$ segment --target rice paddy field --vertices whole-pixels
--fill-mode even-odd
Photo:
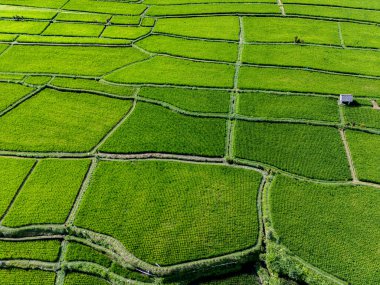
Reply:
[[[142,285],[146,284],[195,285],[378,285],[380,281],[380,3],[375,0],[0,0],[0,285]],[[339,104],[340,94],[352,94],[354,99],[351,104]]]

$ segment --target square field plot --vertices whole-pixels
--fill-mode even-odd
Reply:
[[[36,224],[63,224],[68,216],[88,169],[90,162],[89,160],[43,160],[37,163],[37,165],[19,193],[9,211],[5,217],[2,224],[5,226],[14,227],[24,226]]]
[[[85,193],[74,225],[110,235],[119,240],[137,257],[152,264],[166,265],[226,254],[251,247],[256,244],[259,230],[256,198],[262,175],[252,171],[225,166],[174,162],[152,161],[127,162],[101,161],[96,169],[91,184]]]
[[[296,35],[306,43],[334,45],[340,45],[338,27],[337,23],[330,21],[325,21],[305,19],[272,17],[244,17],[244,25],[245,41],[250,42],[268,42],[293,43]]]
[[[99,151],[115,153],[145,153],[149,152],[160,153],[158,152],[169,153],[200,155],[222,157],[224,154],[225,144],[226,122],[224,119],[206,118],[195,117],[182,115],[160,106],[152,105],[145,103],[138,103],[132,114],[111,136],[100,149]]]
[[[368,106],[360,106],[362,107],[354,106],[344,106],[343,111],[346,123],[351,126],[366,128],[371,128],[380,129],[380,110],[378,110]]]
[[[355,131],[346,131],[346,135],[350,149],[355,169],[360,180],[368,181],[378,183],[380,183],[380,135],[372,134],[363,132]]]
[[[380,264],[379,245],[380,227],[378,226],[380,219],[380,190],[374,188],[359,186],[346,186],[330,184],[317,184],[310,182],[302,181],[282,176],[276,176],[269,192],[270,207],[273,226],[282,243],[294,254],[311,264],[351,284],[367,285],[380,283],[380,273],[378,269]]]
[[[44,73],[100,76],[129,63],[141,60],[147,57],[146,55],[134,48],[113,48],[111,49],[103,47],[88,47],[50,46],[12,46],[0,59],[0,71],[9,72]]]
[[[355,47],[364,47],[375,48],[380,49],[380,27],[376,25],[368,25],[352,23],[341,23],[342,37],[346,46]]]
[[[339,122],[339,115],[337,103],[337,99],[335,98],[311,96],[284,95],[280,95],[264,93],[254,93],[240,93],[238,99],[238,108],[237,113],[245,116],[271,119],[272,118],[280,118],[284,119],[288,118],[293,119]]]
[[[330,127],[324,127],[299,124],[267,123],[261,123],[238,121],[236,128],[235,144],[236,157],[255,161],[271,165],[283,170],[300,175],[318,179],[331,180],[347,180],[351,178],[348,163],[345,152],[344,147],[337,129]]]
[[[1,118],[0,133],[4,134],[0,137],[0,150],[28,151],[42,151],[51,152],[55,151],[78,152],[90,151],[122,117],[131,108],[132,102],[82,93],[61,92],[49,89],[45,90],[26,101]]]

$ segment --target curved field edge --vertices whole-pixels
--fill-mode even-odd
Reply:
[[[278,236],[274,229],[271,214],[271,208],[269,200],[269,193],[273,179],[274,179],[275,175],[271,174],[267,177],[267,182],[266,186],[263,190],[263,197],[262,202],[264,231],[265,233],[264,242],[266,249],[264,260],[268,271],[271,277],[275,280],[281,277],[287,277],[307,284],[332,285],[347,285],[349,284],[313,266],[292,253],[283,245],[279,241]]]
[[[39,237],[55,235],[64,235],[66,240],[76,241],[93,248],[104,253],[119,264],[126,268],[142,270],[153,276],[168,278],[176,277],[197,278],[212,275],[215,270],[219,272],[222,270],[228,271],[235,268],[239,268],[246,263],[257,260],[262,244],[261,244],[263,233],[262,223],[259,223],[260,226],[258,239],[255,246],[251,248],[221,256],[174,265],[161,267],[149,264],[137,258],[132,254],[117,240],[109,236],[73,226],[57,225],[37,225],[14,228],[0,227],[0,238],[7,238],[19,239],[27,237]],[[264,186],[264,178],[258,191],[258,201],[257,201],[259,221],[261,221],[261,192]],[[7,263],[10,267],[13,261],[8,261],[2,264],[7,267]],[[30,267],[26,264],[26,268],[33,268],[33,262]]]
[[[75,227],[67,228],[63,226],[53,225],[47,225],[45,226],[29,226],[16,229],[12,229],[1,227],[2,236],[17,238],[28,237],[34,237],[50,235],[65,235],[65,239],[67,240],[80,242],[97,250],[103,252],[124,267],[131,269],[137,269],[145,272],[149,275],[160,277],[171,277],[172,275],[181,276],[195,275],[197,277],[210,275],[210,270],[215,267],[224,267],[227,271],[233,263],[236,266],[240,266],[248,262],[256,259],[261,246],[261,238],[253,248],[213,258],[200,260],[166,267],[159,267],[147,263],[134,257],[131,253],[127,252],[124,246],[117,241],[108,236]],[[35,268],[33,264],[49,264],[48,268],[55,270],[60,269],[51,263],[37,261],[29,263],[26,261],[19,261],[25,265],[21,268]],[[7,261],[2,261],[2,267],[14,267],[14,261],[9,260]],[[89,262],[65,262],[62,264],[80,264]]]
[[[66,262],[62,263],[54,262],[45,262],[33,260],[7,260],[5,261],[1,261],[0,272],[3,270],[10,270],[14,269],[19,270],[40,270],[46,272],[54,272],[54,276],[56,271],[63,270],[65,274],[76,273],[82,273],[91,276],[96,277],[107,282],[111,282],[113,284],[121,284],[119,285],[130,284],[140,285],[145,284],[152,284],[125,278],[113,272],[110,272],[109,269],[98,264],[90,262],[78,261]],[[56,281],[59,276],[56,276]]]
[[[263,191],[263,218],[265,234],[265,239],[266,250],[265,261],[268,269],[272,276],[282,277],[285,276],[302,283],[313,284],[376,284],[375,277],[368,273],[364,276],[369,279],[362,279],[362,272],[358,273],[352,266],[362,268],[359,264],[366,262],[376,258],[375,254],[369,259],[364,256],[358,249],[355,255],[355,260],[346,260],[344,256],[340,256],[339,251],[342,255],[345,251],[339,250],[336,257],[338,265],[332,268],[324,260],[320,255],[316,257],[312,256],[306,257],[308,252],[318,251],[319,246],[315,244],[305,248],[298,248],[297,245],[290,244],[294,249],[304,255],[302,258],[284,244],[289,238],[288,236],[280,236],[277,230],[285,231],[280,228],[281,221],[277,218],[275,227],[273,217],[273,207],[279,205],[273,203],[273,191],[277,192],[276,196],[283,195],[285,190],[283,183],[290,179],[295,183],[293,192],[308,185],[316,188],[312,190],[325,192],[327,199],[331,199],[335,196],[350,194],[351,198],[341,203],[344,209],[340,216],[338,215],[339,207],[336,211],[338,216],[333,215],[326,223],[325,234],[331,237],[331,227],[341,219],[353,219],[356,215],[348,218],[344,212],[351,211],[352,208],[357,210],[360,205],[365,206],[362,202],[357,201],[358,196],[361,191],[370,191],[367,200],[375,195],[378,195],[378,190],[370,185],[363,183],[361,187],[354,183],[347,184],[341,183],[323,183],[286,176],[277,173],[274,175],[270,175],[268,184]],[[332,240],[325,240],[321,246],[327,250],[335,250],[335,247],[341,248],[352,244],[355,234],[351,233],[342,237],[342,241],[337,243]],[[287,201],[286,207],[290,208],[297,207],[297,203],[288,205],[292,201]],[[339,225],[340,231],[352,224],[348,222],[344,225]],[[296,221],[289,221],[289,227],[295,226],[298,228]],[[273,182],[274,178],[281,179],[276,185],[276,190]],[[342,258],[350,264],[346,266],[344,262],[338,260]],[[301,204],[300,198],[296,198],[300,207],[304,208]],[[317,231],[324,231],[317,226]],[[285,213],[292,212],[288,208]],[[324,216],[317,218],[324,220]],[[371,242],[377,244],[372,238]],[[358,277],[363,283],[359,283]],[[369,230],[368,226],[362,225]],[[318,242],[322,238],[317,238]],[[377,261],[372,261],[375,265]],[[325,271],[329,267],[329,272]],[[282,215],[276,213],[276,216]],[[359,244],[354,247],[360,247]]]

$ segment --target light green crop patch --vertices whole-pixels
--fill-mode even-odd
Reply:
[[[254,171],[219,165],[210,165],[174,162],[154,161],[119,162],[101,161],[86,192],[75,222],[77,226],[84,227],[113,236],[122,242],[135,256],[153,264],[166,265],[226,254],[254,246],[257,240],[259,229],[256,197],[262,176]]]
[[[1,111],[5,109],[34,90],[36,90],[34,88],[25,86],[19,84],[5,83],[0,83],[0,111]]]
[[[138,42],[136,45],[144,49],[154,53],[158,53],[190,58],[212,60],[218,61],[235,62],[237,61],[238,51],[238,43],[213,42],[196,40],[157,35],[153,35]]]
[[[128,86],[113,85],[99,81],[85,79],[56,77],[51,83],[52,86],[67,88],[81,90],[95,91],[100,92],[107,93],[120,96],[128,97],[132,97],[136,90],[135,88]]]
[[[43,19],[51,19],[55,16],[57,12],[56,11],[51,9],[33,8],[19,6],[3,5],[0,4],[0,18],[10,18]]]
[[[238,17],[226,16],[220,17],[200,17],[178,18],[168,18],[158,19],[155,26],[153,32],[178,35],[188,37],[209,38],[214,39],[239,40],[239,22]]]
[[[275,46],[277,45],[245,45],[243,55],[243,62],[265,65],[273,65],[299,67],[312,68],[322,70],[377,76],[380,76],[380,57],[378,51],[350,50],[327,47],[287,45]]]
[[[0,128],[0,132],[5,134],[2,138],[0,144],[0,149],[5,150],[28,151],[43,151],[52,152],[56,151],[79,152],[83,152],[90,151],[103,137],[121,118],[131,107],[131,101],[114,99],[95,95],[63,92],[47,89],[25,102],[9,113],[2,117]]]
[[[103,25],[92,24],[76,23],[52,23],[43,33],[43,35],[52,36],[74,36],[83,37],[81,36],[88,37],[95,37],[99,36],[104,27]]]
[[[199,118],[182,115],[161,107],[144,103],[138,103],[136,108],[128,119],[111,136],[100,149],[102,151],[116,153],[133,153],[158,152],[222,157],[224,154],[225,133],[226,123],[224,119]]]
[[[46,160],[40,161],[26,182],[3,221],[3,226],[16,227],[37,224],[63,224],[68,216],[89,166],[91,160],[56,160]]]
[[[378,183],[380,183],[380,135],[371,134],[363,132],[353,131],[346,131],[346,135],[351,153],[355,169],[360,180],[368,181]]]
[[[155,25],[156,19],[154,18],[150,18],[146,17],[142,19],[141,24],[143,26],[149,27],[153,27]]]
[[[315,72],[300,70],[294,70],[277,68],[251,67],[242,66],[240,69],[239,80],[239,87],[245,89],[260,89],[267,90],[292,91],[318,93],[333,94],[354,94],[358,96],[369,97],[380,97],[380,80],[375,79],[371,79],[340,75],[330,74],[324,74],[319,72]]]
[[[0,219],[4,215],[7,209],[13,198],[16,194],[19,188],[22,184],[25,178],[31,169],[35,161],[36,160],[30,159],[24,159],[6,158],[2,157],[0,160],[0,197],[1,195],[0,204]]]
[[[271,165],[288,172],[317,179],[332,180],[349,180],[351,177],[344,147],[337,129],[330,127],[313,126],[293,124],[269,123],[264,123],[237,121],[235,141],[236,143],[236,157],[255,161]]]
[[[136,15],[141,15],[146,8],[146,5],[112,1],[103,1],[81,0],[71,0],[64,6],[65,10],[81,11],[102,13],[111,14]]]
[[[346,123],[347,123],[352,126],[368,128],[375,128],[380,129],[380,110],[375,109],[371,107],[345,106],[343,109]]]
[[[286,4],[290,3],[319,5],[336,6],[358,8],[376,9],[380,9],[380,4],[378,1],[374,0],[367,1],[355,0],[350,0],[349,2],[342,0],[284,0],[283,3]]]
[[[114,24],[131,25],[138,25],[140,22],[140,16],[130,16],[114,15],[111,20],[111,23]]]
[[[58,15],[55,19],[58,21],[66,21],[71,22],[69,21],[80,22],[84,22],[101,23],[106,24],[107,20],[111,18],[111,15],[104,14],[88,13],[68,12],[62,12],[58,14]]]
[[[327,6],[307,5],[300,5],[286,4],[286,12],[288,16],[297,15],[314,16],[324,18],[344,19],[380,23],[380,11],[378,10],[354,9],[350,8],[334,7]]]
[[[106,28],[102,35],[104,37],[115,38],[136,39],[141,37],[147,34],[151,31],[151,28],[147,27],[137,27],[127,26],[129,27],[121,26],[113,26],[111,25]]]
[[[26,34],[40,34],[45,28],[45,27],[49,24],[45,22],[19,21],[2,20],[1,22],[0,20],[0,33],[5,33]]]
[[[225,64],[203,62],[174,58],[163,56],[155,56],[155,57],[143,62],[134,64],[110,74],[105,77],[106,80],[122,83],[133,83],[140,84],[147,83],[177,85],[198,86],[213,87],[232,87],[233,85],[234,66]]]
[[[47,76],[28,76],[24,81],[25,83],[35,85],[44,85],[48,83],[52,78],[53,77]]]
[[[234,284],[258,285],[260,284],[258,280],[260,280],[258,276],[257,277],[253,271],[248,270],[248,272],[231,273],[222,275],[214,278],[205,278],[204,282],[202,279],[198,281],[197,285],[236,285]]]
[[[280,15],[280,10],[277,4],[271,2],[274,4],[264,3],[266,4],[259,3],[255,3],[250,5],[235,3],[226,3],[216,5],[212,3],[210,4],[198,4],[176,5],[159,5],[153,6],[148,10],[147,15],[150,16],[166,16],[195,15],[216,14],[259,14]],[[225,29],[224,32],[228,32]]]
[[[13,42],[18,36],[19,35],[13,34],[0,34],[0,41],[5,42]],[[1,47],[0,50],[1,52]]]
[[[69,36],[71,37],[63,36],[51,36],[29,35],[21,35],[17,38],[17,42],[22,43],[38,43],[36,44],[42,43],[55,44],[53,43],[62,44],[83,44],[92,45],[90,44],[99,45],[128,45],[131,43],[129,40],[121,39],[104,38],[92,37],[87,37]]]
[[[38,7],[45,8],[58,8],[65,4],[67,0],[1,0],[0,3],[3,4],[13,5],[24,6]]]
[[[238,101],[238,109],[237,113],[243,115],[253,117],[273,119],[278,118],[284,119],[288,118],[306,120],[324,121],[339,122],[339,115],[337,103],[337,99],[335,98],[318,97],[314,96],[281,95],[261,93],[256,92],[254,93],[240,93]]]
[[[69,242],[66,251],[65,257],[65,261],[83,261],[95,263],[105,267],[110,267],[112,262],[111,261],[107,256],[88,246],[79,243],[73,242]]]
[[[273,3],[273,0],[223,0],[207,0],[209,1],[201,0],[145,0],[144,2],[145,4],[156,5],[182,4],[202,4],[206,2],[209,3],[219,3],[217,4],[224,3],[248,3],[257,2],[261,3],[265,2],[268,3]]]
[[[102,47],[74,47],[52,46],[14,46],[0,57],[0,71],[13,72],[51,73],[56,74],[90,75],[99,76],[118,68],[127,64],[147,58],[146,55],[134,48],[113,48],[111,54],[108,48]]]
[[[380,27],[375,25],[368,25],[349,23],[341,23],[342,37],[346,46],[355,47],[359,47],[380,48]]]
[[[64,284],[65,285],[76,285],[80,284],[85,285],[95,285],[93,284],[100,285],[109,285],[109,284],[106,280],[90,275],[79,273],[72,272],[74,273],[70,273],[65,277]]]
[[[48,261],[53,262],[57,260],[59,255],[60,250],[61,242],[60,240],[37,240],[33,241],[0,241],[0,260],[21,259],[33,260]]]
[[[118,264],[114,262],[111,266],[110,268],[110,272],[112,272],[127,279],[144,282],[147,283],[154,283],[154,278],[144,274],[137,271],[133,271],[121,266]]]
[[[337,23],[330,21],[325,21],[305,19],[272,17],[244,17],[244,26],[245,40],[249,42],[274,42],[283,43],[281,42],[289,43],[294,42],[296,36],[306,43],[325,44],[329,44],[340,45],[340,42]]]
[[[207,90],[176,88],[158,88],[144,87],[138,94],[139,97],[156,100],[168,103],[188,111],[210,113],[228,113],[230,104],[230,92],[226,91],[212,90]]]
[[[32,285],[54,285],[55,278],[56,274],[53,272],[49,272],[35,269],[33,270],[27,270],[12,268],[14,269],[0,269],[0,279],[3,285],[21,285],[25,284]]]
[[[380,202],[380,190],[374,188],[359,186],[350,186],[318,184],[299,180],[283,176],[277,176],[274,180],[269,192],[271,215],[274,228],[282,244],[289,248],[291,252],[311,264],[351,284],[378,284],[380,280],[380,273],[377,269],[380,262],[380,256],[378,252],[378,236],[380,236],[380,229],[377,225],[380,219],[380,210],[378,206]]]

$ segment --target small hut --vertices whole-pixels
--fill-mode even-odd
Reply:
[[[352,94],[340,94],[339,100],[339,104],[348,104],[348,105],[352,103],[353,103],[354,99]]]

